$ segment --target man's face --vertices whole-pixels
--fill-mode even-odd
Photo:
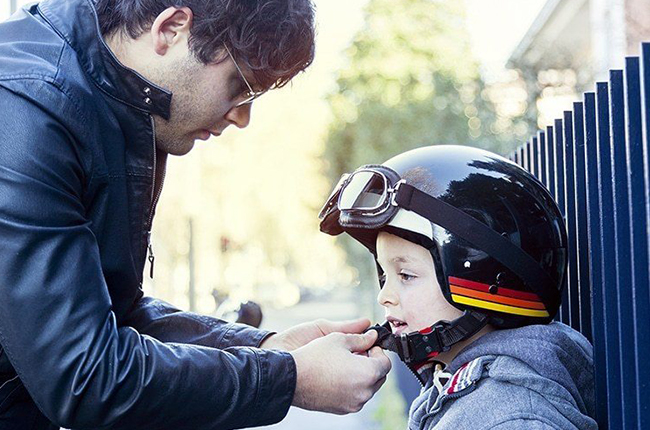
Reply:
[[[152,79],[173,93],[170,119],[167,121],[159,117],[155,117],[157,147],[162,151],[175,155],[183,155],[189,152],[197,139],[206,141],[211,135],[218,136],[231,124],[241,128],[246,127],[250,121],[251,104],[235,107],[242,99],[247,87],[231,58],[227,56],[223,61],[206,65],[197,60],[187,48],[184,55],[177,55],[152,72]],[[251,83],[251,75],[246,77]],[[216,57],[222,58],[221,52]]]

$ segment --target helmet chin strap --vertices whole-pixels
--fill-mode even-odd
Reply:
[[[463,315],[452,321],[440,321],[428,328],[407,334],[393,335],[388,321],[381,325],[378,324],[365,330],[375,330],[379,333],[374,345],[395,352],[406,365],[417,365],[425,362],[450,349],[455,344],[471,337],[482,329],[488,322],[488,316],[484,314],[470,310],[466,310]]]

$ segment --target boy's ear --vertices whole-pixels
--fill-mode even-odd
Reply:
[[[193,20],[193,13],[191,9],[187,7],[175,8],[177,7],[169,7],[159,14],[154,21],[150,31],[153,42],[154,51],[159,55],[164,55],[168,52],[169,48],[179,43],[188,42]]]

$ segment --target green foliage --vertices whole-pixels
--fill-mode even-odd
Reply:
[[[346,171],[350,171],[362,164],[382,162],[393,155],[419,146],[437,144],[467,144],[495,149],[495,138],[490,130],[495,118],[494,110],[486,98],[483,83],[479,76],[476,62],[472,59],[464,19],[462,1],[404,0],[397,3],[393,0],[370,0],[366,10],[366,26],[357,35],[348,51],[349,66],[341,72],[337,82],[337,91],[329,97],[334,119],[330,130],[326,154],[329,165],[329,175],[333,180]]]

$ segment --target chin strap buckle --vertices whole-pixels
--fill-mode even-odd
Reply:
[[[440,321],[429,328],[421,331],[397,336],[392,333],[388,322],[370,327],[365,331],[375,330],[379,333],[374,346],[397,353],[402,361],[407,364],[423,362],[441,353],[449,350],[451,346],[474,335],[488,323],[488,315],[468,310],[460,317],[452,321]]]
[[[410,348],[408,335],[406,333],[402,333],[399,337],[400,342],[399,343],[400,357],[405,363],[409,364],[412,360],[413,356],[412,356]]]

